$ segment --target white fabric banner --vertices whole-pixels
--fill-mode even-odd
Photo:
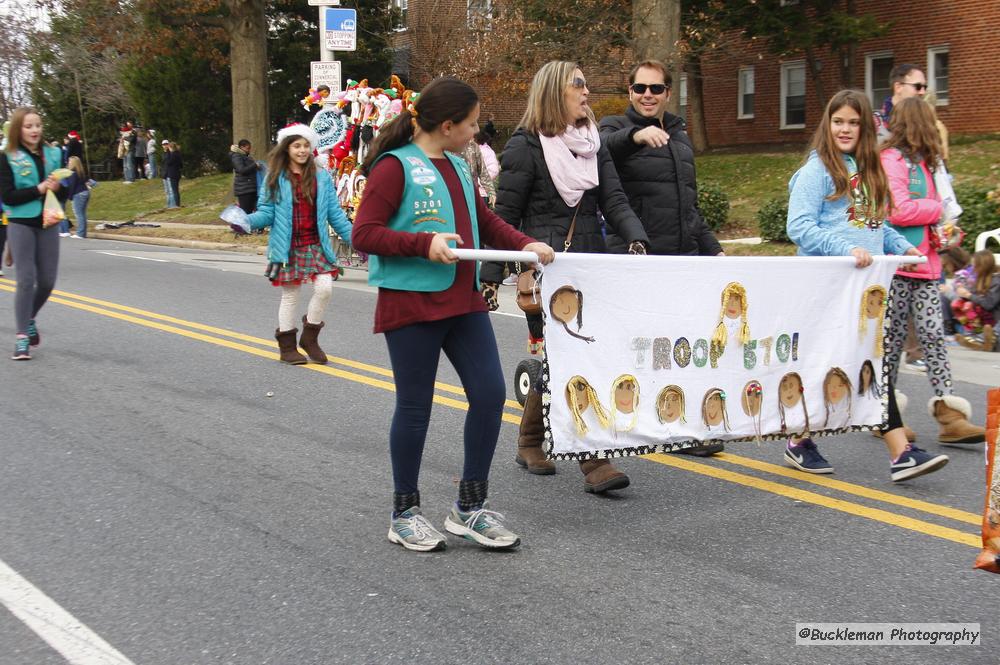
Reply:
[[[622,456],[674,450],[710,441],[753,440],[876,428],[886,416],[882,344],[889,282],[899,262],[876,257],[874,265],[858,270],[850,257],[653,257],[561,254],[545,269],[541,281],[543,311],[546,319],[543,411],[546,421],[546,451],[552,459]]]

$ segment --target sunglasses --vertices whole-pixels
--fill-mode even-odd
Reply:
[[[579,77],[575,77],[569,84],[573,87],[579,89],[586,88],[587,84],[585,79]]]
[[[919,83],[901,82],[902,84],[907,85],[913,86],[918,92],[928,89],[928,85],[924,83]]]
[[[664,94],[669,88],[666,84],[653,84],[649,85],[640,83],[633,83],[630,87],[633,92],[639,95],[646,94],[647,89],[654,95]]]

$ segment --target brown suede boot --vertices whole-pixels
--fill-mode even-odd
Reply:
[[[284,363],[295,365],[306,364],[307,358],[298,352],[296,342],[298,330],[293,329],[288,331],[275,330],[275,338],[278,342],[280,354],[280,361]]]
[[[968,401],[963,398],[953,395],[945,396],[931,398],[928,404],[928,412],[940,424],[939,440],[942,444],[951,445],[976,444],[985,442],[985,428],[970,424],[971,406]]]
[[[299,344],[306,353],[311,361],[318,364],[326,364],[328,360],[327,356],[318,343],[318,336],[325,323],[313,324],[309,323],[304,315],[302,318],[303,328]]]
[[[580,468],[584,476],[584,491],[590,493],[601,493],[612,490],[622,489],[631,484],[628,476],[614,467],[607,459],[595,459],[580,462]]]
[[[527,469],[530,473],[538,475],[553,475],[556,471],[554,462],[546,459],[542,447],[544,436],[544,425],[542,413],[542,395],[533,388],[527,394],[520,426],[517,451],[515,459],[517,464]]]

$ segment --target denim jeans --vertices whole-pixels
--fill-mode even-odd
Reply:
[[[128,182],[133,182],[135,179],[135,163],[134,156],[129,152],[124,156],[123,160],[124,180]]]
[[[178,207],[176,196],[170,179],[163,177],[163,181],[166,198],[166,208],[174,208]]]
[[[87,190],[77,193],[72,200],[73,209],[76,220],[76,233],[80,238],[87,238],[87,208],[91,192]]]
[[[151,179],[155,179],[157,176],[157,163],[156,159],[154,155],[150,154],[147,158],[148,170],[148,177]]]

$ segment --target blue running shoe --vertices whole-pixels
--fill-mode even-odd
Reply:
[[[948,463],[949,457],[943,454],[932,455],[910,443],[906,448],[901,456],[891,464],[891,478],[894,483],[910,479],[938,470]]]
[[[25,335],[17,335],[14,354],[12,356],[12,360],[31,360],[29,338]]]
[[[28,323],[27,333],[28,335],[30,346],[34,347],[39,346],[40,342],[40,335],[37,328],[35,320],[31,319]]]
[[[424,552],[439,550],[446,548],[446,538],[422,515],[419,506],[413,506],[397,516],[392,518],[388,536],[389,541],[401,545],[408,550]]]
[[[831,464],[820,454],[816,445],[810,438],[806,438],[797,445],[793,446],[787,446],[784,455],[785,461],[793,467],[803,472],[815,474],[832,474],[834,470]]]

